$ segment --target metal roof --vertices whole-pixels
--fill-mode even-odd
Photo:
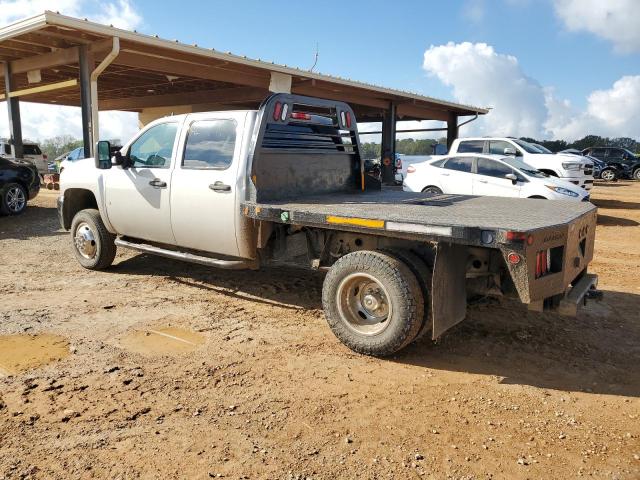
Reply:
[[[399,118],[446,120],[450,113],[461,116],[487,113],[488,109],[450,102],[421,95],[263,61],[160,38],[46,11],[42,14],[0,28],[0,61],[11,62],[14,79],[12,89],[26,92],[20,100],[67,105],[80,105],[80,93],[76,82],[78,75],[77,46],[90,45],[97,63],[106,55],[105,45],[113,36],[120,39],[120,53],[99,78],[100,109],[139,111],[146,107],[202,104],[216,108],[255,108],[268,94],[272,72],[292,76],[291,92],[345,101],[351,104],[360,119],[378,120],[392,101],[396,104]],[[62,88],[47,90],[46,86],[53,83],[61,84]],[[35,80],[27,75],[30,68],[38,71]],[[4,84],[0,84],[0,94],[4,94]]]

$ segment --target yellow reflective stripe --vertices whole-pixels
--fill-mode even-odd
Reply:
[[[353,218],[333,216],[327,216],[326,219],[327,223],[334,224],[349,225],[365,227],[370,228],[384,228],[384,221],[382,220],[367,219],[361,218]]]

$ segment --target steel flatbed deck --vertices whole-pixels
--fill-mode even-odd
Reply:
[[[430,196],[426,194],[384,189],[380,191],[329,194],[266,203],[242,202],[242,208],[245,215],[258,220],[323,227],[340,225],[351,230],[383,230],[439,237],[459,238],[472,243],[482,230],[529,232],[568,225],[577,219],[596,211],[596,207],[589,202],[553,201],[526,199],[453,195]]]

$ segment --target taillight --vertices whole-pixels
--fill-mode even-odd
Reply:
[[[347,128],[351,128],[351,117],[350,112],[346,112],[345,116],[346,118],[346,124]]]
[[[532,245],[534,240],[534,236],[530,234],[528,235],[524,232],[506,231],[506,241],[526,241],[528,245]]]
[[[417,170],[416,169],[415,167],[410,165],[407,169],[407,174],[412,173],[413,173]]]
[[[539,251],[536,255],[536,278],[540,278],[550,272],[550,250]]]
[[[291,117],[292,118],[298,120],[309,120],[311,119],[311,115],[307,113],[297,112],[292,112]]]
[[[274,110],[273,117],[276,121],[280,119],[280,115],[282,110],[282,105],[280,102],[276,102],[274,108]]]

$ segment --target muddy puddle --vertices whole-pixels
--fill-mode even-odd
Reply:
[[[69,345],[66,339],[57,335],[47,334],[40,334],[38,335],[12,335],[0,336],[0,376],[13,375],[61,360],[69,355]]]
[[[190,352],[196,349],[205,342],[205,338],[202,334],[181,328],[173,327],[162,327],[133,332],[120,339],[120,344],[125,348],[134,352],[149,356],[162,355],[175,355]]]

